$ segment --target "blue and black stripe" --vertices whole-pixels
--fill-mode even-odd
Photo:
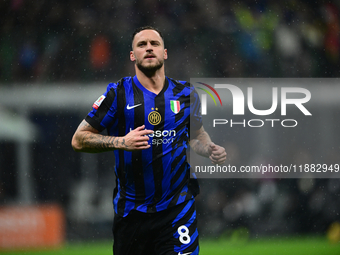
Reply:
[[[105,98],[99,108],[91,110],[86,119],[91,125],[100,131],[107,129],[109,135],[116,136],[124,136],[131,130],[143,125],[148,129],[155,130],[149,141],[151,146],[148,150],[132,151],[115,150],[117,184],[114,195],[114,205],[116,213],[124,217],[132,210],[144,212],[157,212],[189,200],[198,193],[198,186],[197,181],[190,179],[190,167],[187,161],[186,151],[189,139],[189,125],[194,125],[198,130],[202,125],[199,111],[200,107],[199,99],[196,92],[189,83],[177,81],[166,77],[162,91],[157,95],[143,87],[136,77],[126,77],[116,83],[109,84],[107,90],[104,94]],[[181,109],[177,112],[172,112],[170,101],[178,101]],[[149,118],[150,114],[155,114],[160,117],[160,122],[154,123]],[[196,118],[189,118],[193,113]]]

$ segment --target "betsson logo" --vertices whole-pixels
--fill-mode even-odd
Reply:
[[[176,131],[174,130],[166,130],[160,131],[162,130],[157,130],[153,132],[155,133],[149,135],[149,137],[153,138],[152,141],[152,145],[156,145],[157,146],[161,144],[169,144],[173,142],[176,135]]]
[[[176,137],[176,131],[174,130],[166,130],[160,131],[162,130],[157,130],[153,133],[148,135],[151,139],[152,137],[152,145],[156,145],[157,146],[163,144],[169,144],[173,142],[175,137]],[[131,127],[130,130],[131,131],[132,131]]]
[[[310,91],[304,88],[292,87],[281,87],[281,116],[285,116],[287,113],[287,105],[295,105],[304,115],[309,116],[313,115],[302,105],[306,103],[311,99],[311,95]],[[264,119],[266,120],[258,119],[251,119],[247,121],[245,120],[236,122],[231,119],[230,120],[221,118],[222,119],[213,119],[213,128],[217,125],[225,125],[229,123],[231,127],[238,125],[253,127],[262,127],[266,122],[270,123],[273,128],[276,122],[280,122],[282,127],[294,127],[298,125],[297,120],[293,119]],[[226,89],[231,93],[233,100],[233,115],[244,115],[245,109],[244,103],[245,99],[244,95],[241,89],[234,85],[230,84],[215,84],[214,87],[198,81],[198,83],[204,85],[213,91],[220,101],[222,107],[222,101],[219,95],[215,89]],[[253,87],[247,87],[247,102],[248,110],[255,115],[262,116],[270,115],[276,111],[278,104],[278,87],[272,87],[272,104],[269,109],[263,110],[256,109],[253,104]],[[207,115],[207,98],[206,94],[201,94],[201,115]],[[305,96],[301,98],[286,98],[289,93],[301,94]],[[199,87],[198,88],[210,95],[216,105],[216,101],[213,96],[208,90]]]

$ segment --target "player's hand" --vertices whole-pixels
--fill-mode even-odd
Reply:
[[[209,146],[209,158],[213,164],[219,164],[219,165],[224,163],[227,157],[227,153],[225,152],[225,148],[222,147],[213,143],[212,142]]]
[[[122,137],[121,145],[121,149],[128,150],[128,151],[137,150],[141,150],[150,148],[151,144],[148,144],[149,139],[148,135],[153,133],[155,131],[145,129],[145,125],[143,125],[129,132],[126,136]]]

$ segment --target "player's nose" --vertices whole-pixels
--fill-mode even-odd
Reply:
[[[146,50],[148,51],[152,51],[153,49],[152,50],[152,45],[149,41],[147,44]]]

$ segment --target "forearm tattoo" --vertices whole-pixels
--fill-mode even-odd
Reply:
[[[125,144],[125,140],[123,137],[122,140],[121,145],[124,146],[122,147],[126,149],[127,148],[129,147]]]
[[[99,152],[108,151],[114,149],[118,145],[118,141],[115,145],[115,140],[119,141],[117,137],[104,136],[99,134],[93,134],[89,132],[84,135],[82,141],[82,146],[92,152]]]
[[[82,134],[79,138],[79,141],[84,152],[92,152],[92,153],[109,151],[120,148],[120,144],[123,148],[126,148],[125,140],[119,137],[110,136],[106,136],[98,133],[92,132],[91,133],[92,126],[90,125],[85,121],[84,120],[78,128],[83,129]]]
[[[209,157],[209,142],[211,142],[209,135],[204,131],[205,132],[200,133],[196,138],[192,140],[190,144],[192,148],[197,154],[207,157]]]

